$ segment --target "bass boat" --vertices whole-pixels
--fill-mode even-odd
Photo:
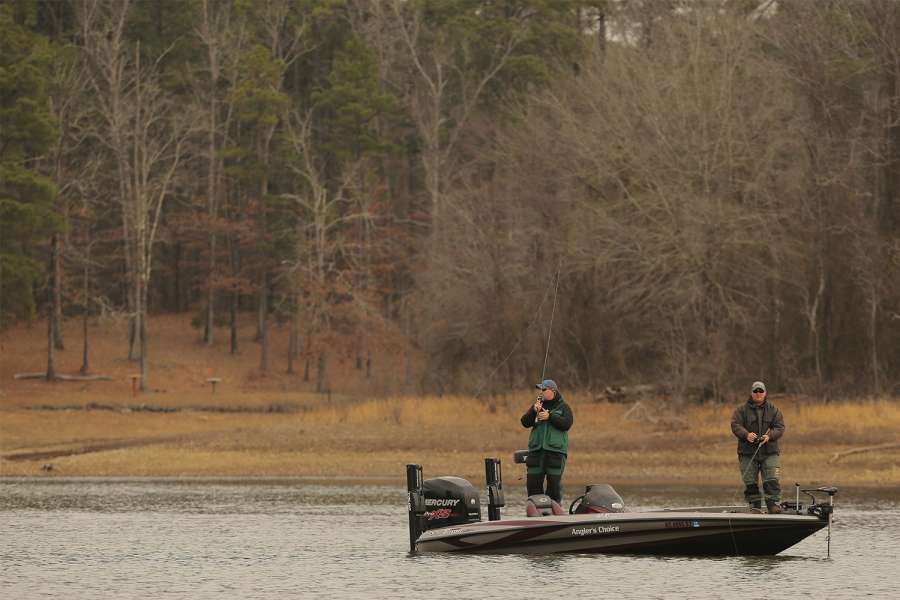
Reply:
[[[830,530],[836,487],[801,488],[797,483],[795,500],[781,502],[781,514],[768,514],[754,508],[739,506],[721,506],[663,509],[628,512],[620,495],[609,484],[592,484],[571,504],[567,513],[546,495],[533,495],[526,500],[525,518],[500,518],[504,502],[500,459],[485,458],[488,520],[482,521],[479,491],[463,478],[446,476],[423,480],[421,465],[407,464],[408,517],[411,552],[517,553],[539,554],[562,553],[620,553],[705,556],[774,555],[794,545],[823,528],[828,528],[828,547],[830,555]],[[514,454],[514,462],[523,464],[528,451],[519,451]],[[806,504],[801,503],[801,492],[810,499]]]

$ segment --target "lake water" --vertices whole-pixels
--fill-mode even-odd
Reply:
[[[409,555],[404,487],[396,485],[326,484],[300,480],[176,480],[0,479],[0,597],[5,599],[60,598],[478,598],[856,598],[900,598],[900,490],[843,490],[837,497],[831,559],[827,559],[825,530],[774,557],[693,558],[598,555],[519,556]],[[616,487],[631,509],[728,503],[734,501],[734,490]],[[507,514],[518,514],[525,494],[507,483]]]

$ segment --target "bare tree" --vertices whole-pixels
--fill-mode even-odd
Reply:
[[[232,13],[232,6],[228,3],[212,3],[208,0],[202,0],[200,7],[200,20],[194,31],[205,52],[201,72],[196,80],[195,97],[200,112],[204,117],[205,149],[202,153],[205,159],[205,214],[204,231],[207,238],[208,257],[206,279],[203,339],[206,346],[214,343],[215,305],[216,296],[221,287],[217,270],[219,255],[219,241],[222,236],[222,228],[219,218],[226,191],[222,151],[228,141],[226,136],[231,127],[235,105],[229,99],[237,78],[239,59],[244,50],[247,37],[245,23]]]
[[[304,13],[298,11],[296,5],[288,0],[274,0],[258,6],[258,13],[254,21],[259,41],[269,54],[271,60],[281,71],[280,76],[271,83],[275,95],[282,98],[280,103],[286,105],[287,99],[284,93],[284,73],[302,55],[309,50],[307,43],[307,26]],[[255,151],[257,160],[262,166],[259,180],[258,195],[261,210],[258,215],[258,233],[261,240],[269,234],[264,201],[269,193],[272,152],[272,141],[277,129],[282,125],[283,109],[275,109],[261,119],[255,134]],[[271,289],[271,275],[269,266],[264,264],[259,270],[257,313],[257,339],[260,344],[260,355],[259,370],[264,374],[268,368],[268,328],[269,296]]]
[[[58,279],[59,271],[58,267],[59,263],[59,233],[53,233],[51,241],[51,254],[49,271],[50,273],[50,281],[48,287],[50,302],[47,303],[48,307],[48,316],[47,314],[48,328],[47,361],[46,378],[49,381],[56,379],[55,358],[56,342],[56,331],[60,326],[59,320],[55,310],[57,305],[53,299],[58,297],[59,280]]]
[[[325,338],[331,328],[337,297],[347,297],[358,308],[366,306],[365,290],[352,285],[359,274],[352,269],[361,250],[359,242],[346,234],[349,225],[370,219],[368,212],[350,210],[354,205],[352,199],[366,166],[366,160],[359,160],[345,168],[336,187],[332,189],[327,185],[322,162],[318,157],[311,137],[312,115],[298,115],[295,111],[289,123],[288,138],[299,162],[291,168],[298,179],[298,190],[283,195],[295,203],[299,213],[298,228],[295,234],[295,257],[290,269],[297,298],[294,317],[298,321],[301,309],[307,313],[306,322],[310,324],[307,334],[306,353],[314,353],[317,365],[316,390],[321,393],[327,389],[327,344]],[[301,287],[305,294],[305,302],[299,301]]]
[[[119,192],[133,323],[133,340],[137,341],[140,364],[140,390],[147,390],[147,304],[153,253],[163,206],[172,193],[177,171],[182,161],[190,129],[190,115],[180,111],[173,98],[162,89],[157,74],[159,62],[143,65],[139,43],[131,47],[126,43],[125,30],[130,3],[125,1],[111,5],[103,2],[86,2],[79,6],[79,19],[85,54],[90,64],[90,81],[96,95],[101,122],[96,131],[96,138],[109,149],[118,167]],[[136,347],[132,341],[130,357]]]
[[[457,146],[488,86],[508,63],[513,53],[526,37],[529,13],[522,8],[508,15],[512,27],[505,29],[490,45],[491,50],[486,59],[455,51],[453,32],[426,22],[423,12],[417,5],[399,0],[391,0],[390,7],[391,22],[386,25],[398,36],[406,50],[404,57],[411,63],[412,76],[410,81],[394,83],[398,89],[408,91],[407,101],[413,121],[424,145],[423,164],[426,174],[426,189],[430,199],[432,220],[436,223],[440,217],[444,194],[455,179],[454,174],[459,172]],[[395,74],[406,72],[396,69]]]
[[[764,338],[752,325],[772,307],[763,290],[789,286],[793,273],[786,270],[797,253],[785,229],[794,200],[802,189],[800,178],[786,169],[783,158],[800,150],[792,131],[792,109],[788,83],[778,66],[759,54],[753,25],[732,13],[701,9],[655,23],[653,44],[643,45],[620,40],[586,61],[578,78],[562,81],[522,115],[523,128],[504,135],[500,143],[512,154],[509,200],[527,204],[557,244],[538,244],[533,261],[549,270],[544,251],[565,252],[565,279],[586,278],[588,286],[600,284],[597,301],[609,320],[600,322],[592,311],[578,316],[579,326],[571,328],[578,347],[590,348],[614,326],[636,327],[646,348],[663,355],[676,391],[682,398],[690,387],[708,386],[714,396],[723,393],[736,370],[752,371],[768,363]],[[579,294],[577,288],[563,287],[566,295]]]

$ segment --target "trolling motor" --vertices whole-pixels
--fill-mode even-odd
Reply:
[[[812,488],[800,489],[799,484],[795,484],[796,490],[796,502],[799,510],[799,493],[803,492],[812,498],[812,502],[807,510],[808,514],[817,516],[821,519],[827,520],[827,557],[830,558],[831,528],[833,518],[834,504],[834,496],[838,493],[838,488],[833,486],[823,486],[816,488]],[[828,500],[828,504],[819,503],[815,495],[816,493],[827,494]]]
[[[586,486],[585,493],[573,500],[569,508],[569,514],[604,513],[616,513],[625,512],[625,504],[622,498],[614,489],[610,484],[591,484]]]
[[[823,486],[815,488],[801,488],[799,483],[795,483],[795,500],[791,501],[782,501],[781,506],[785,511],[800,515],[804,514],[804,505],[801,501],[800,496],[801,492],[810,497],[810,501],[806,507],[806,514],[819,517],[821,519],[828,520],[833,512],[834,506],[834,497],[838,491],[838,487],[828,486]],[[828,494],[828,503],[821,502],[815,494]]]
[[[820,518],[827,521],[827,556],[830,557],[831,528],[834,509],[834,497],[838,492],[838,488],[833,486],[822,486],[815,488],[801,488],[799,483],[795,483],[795,501],[783,501],[781,505],[785,511],[792,512],[797,515],[804,515],[803,510],[804,506],[800,499],[801,492],[810,497],[810,501],[806,509],[806,514]],[[828,498],[827,503],[821,502],[815,494],[827,494]]]

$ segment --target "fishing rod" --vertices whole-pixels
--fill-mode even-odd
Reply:
[[[755,459],[759,451],[764,443],[760,441],[763,437],[767,436],[771,428],[767,428],[766,432],[761,436],[757,437],[755,441],[757,442],[757,448],[752,456],[748,465],[742,475],[742,481],[746,481],[746,477],[749,472],[751,467],[753,467]],[[762,494],[764,497],[764,490]]]
[[[536,310],[531,319],[518,339],[509,352],[482,382],[473,396],[477,399],[495,373],[506,363],[521,344],[525,337],[525,335],[532,327],[536,323],[549,294],[549,288],[547,288]],[[552,334],[552,327],[557,301],[562,259],[560,258],[557,269],[552,310],[551,309],[550,330],[548,333],[547,343],[542,371],[541,381],[544,381],[549,354],[550,337]]]
[[[557,271],[556,283],[554,293],[554,297],[548,331],[543,367],[540,381],[543,382],[545,379],[547,366],[548,362],[553,322],[555,314],[555,309],[557,305],[558,292],[560,276],[561,259]],[[543,394],[539,394],[537,397],[537,403],[540,403],[543,409]]]
[[[561,258],[558,266],[555,289],[554,292],[554,297],[549,326],[544,361],[542,369],[541,381],[544,381],[548,362],[553,322],[555,314],[555,310],[557,305],[558,291],[560,279],[561,265]]]

